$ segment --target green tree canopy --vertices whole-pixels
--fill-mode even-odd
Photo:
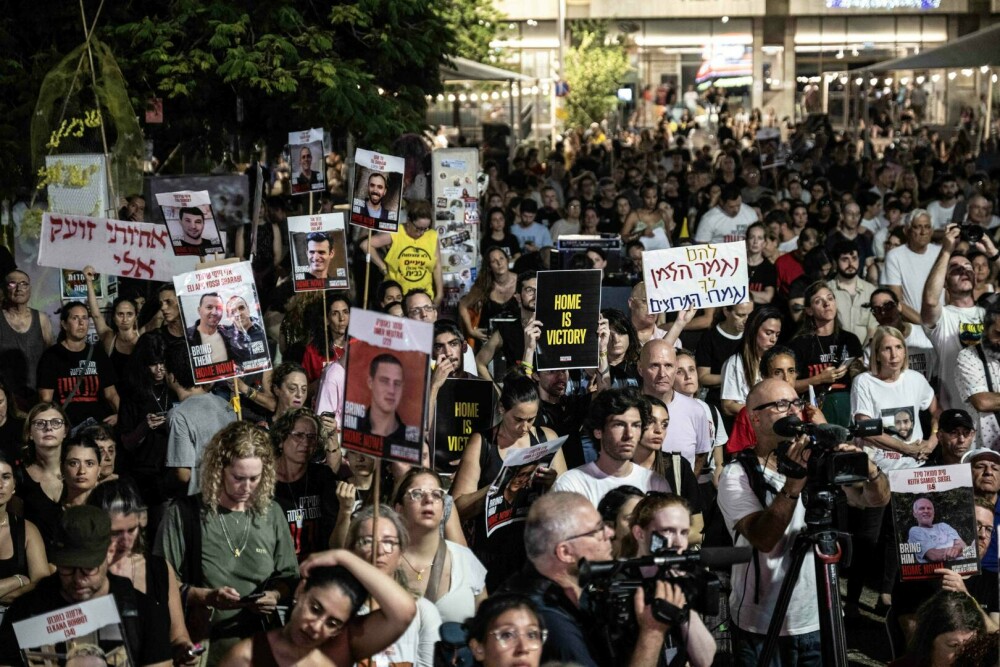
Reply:
[[[607,27],[597,22],[589,21],[571,24],[573,43],[565,55],[565,78],[570,88],[566,97],[567,125],[587,127],[593,122],[599,122],[615,110],[618,103],[616,92],[630,68],[626,51],[623,45],[607,40]]]

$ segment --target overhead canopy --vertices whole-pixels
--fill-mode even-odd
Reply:
[[[522,74],[459,57],[452,57],[450,65],[442,65],[439,69],[442,81],[501,81],[536,82],[535,78]]]
[[[884,61],[868,67],[857,68],[864,71],[881,72],[896,70],[920,70],[942,68],[973,68],[983,66],[1000,66],[1000,23],[951,41],[940,46],[910,56]]]

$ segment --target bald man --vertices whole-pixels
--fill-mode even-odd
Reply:
[[[662,451],[679,453],[686,458],[693,468],[695,475],[699,475],[712,447],[712,440],[709,422],[701,405],[694,399],[675,392],[674,385],[677,363],[676,353],[672,344],[664,339],[650,341],[643,346],[638,363],[643,393],[658,398],[666,404],[670,415],[670,425]]]

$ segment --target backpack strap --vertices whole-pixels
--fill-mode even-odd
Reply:
[[[769,487],[759,463],[755,452],[751,449],[744,449],[737,454],[735,459],[743,468],[748,478],[752,492],[758,499],[762,507],[766,509],[767,505],[766,498],[766,492]],[[760,582],[760,574],[759,551],[752,546],[752,560],[754,571],[755,582]],[[755,585],[754,603],[759,605],[759,588]]]
[[[180,573],[181,579],[186,585],[199,587],[203,586],[203,575],[201,557],[202,547],[201,510],[200,495],[185,496],[174,501],[175,506],[177,507],[182,526],[182,532],[184,539],[185,551]]]

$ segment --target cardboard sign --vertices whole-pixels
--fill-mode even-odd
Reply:
[[[369,229],[394,233],[398,230],[400,209],[402,198],[402,182],[405,163],[403,158],[394,156],[386,155],[358,148],[355,155],[355,171],[351,194],[351,208],[350,223]]]
[[[455,472],[470,437],[474,433],[486,430],[493,426],[495,391],[492,382],[486,380],[449,378],[438,391],[435,407],[433,465],[436,470],[449,474]]]
[[[173,279],[186,329],[185,337],[196,384],[206,384],[233,377],[264,371],[272,367],[262,316],[250,262],[239,262],[195,271],[177,276]]]
[[[106,595],[97,598],[51,611],[44,614],[13,623],[13,628],[25,665],[66,665],[72,660],[77,664],[84,664],[83,656],[98,658],[85,664],[136,666],[125,641],[126,635],[113,596]]]
[[[746,246],[742,241],[721,244],[706,244],[643,252],[643,272],[650,314],[684,310],[689,307],[706,308],[739,304],[747,301],[749,297]]]
[[[978,574],[980,569],[976,551],[977,526],[975,518],[971,467],[965,464],[888,471],[901,581],[938,578],[937,569],[947,568],[963,575]]]
[[[421,461],[429,377],[429,362],[433,339],[433,327],[431,323],[395,317],[371,311],[353,309],[348,331],[347,378],[343,416],[342,444],[346,448],[372,456],[418,465]]]
[[[597,330],[600,313],[602,272],[598,269],[541,271],[537,275],[537,288],[535,306],[535,318],[542,323],[541,335],[536,348],[535,369],[540,370],[597,368],[599,351]]]
[[[170,282],[175,275],[194,269],[197,264],[196,256],[180,257],[174,255],[167,230],[161,225],[82,216],[44,213],[40,238],[38,264],[47,267],[81,270],[88,265],[93,266],[98,273],[164,282]]]
[[[201,256],[212,254],[225,254],[225,248],[216,222],[208,192],[181,191],[157,194],[156,199],[161,208],[175,255],[183,256],[192,255]]]
[[[291,185],[292,193],[296,195],[325,190],[325,157],[323,145],[324,130],[320,127],[296,132],[290,132],[288,141],[291,167]]]
[[[288,223],[294,285],[295,292],[331,289],[347,289],[349,284],[344,214],[340,212],[320,215],[289,217]]]
[[[513,450],[509,452],[497,477],[491,485],[485,500],[486,504],[485,518],[487,537],[499,529],[514,523],[525,521],[532,502],[544,492],[533,484],[533,475],[539,466],[549,466],[558,451],[565,442],[568,436],[562,437],[527,448]]]

